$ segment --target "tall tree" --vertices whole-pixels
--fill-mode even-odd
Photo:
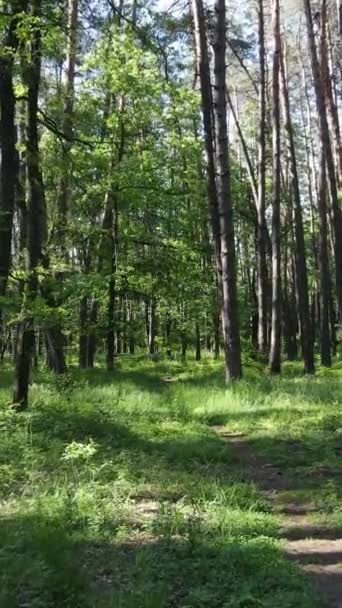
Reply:
[[[294,210],[295,244],[295,258],[298,301],[304,364],[305,373],[310,374],[314,372],[314,346],[312,336],[312,330],[310,318],[310,310],[307,267],[303,220],[297,162],[296,151],[289,96],[285,65],[285,59],[282,51],[280,57],[281,67],[281,77],[285,127],[287,138],[291,170],[291,193],[293,198]]]
[[[323,366],[331,367],[331,340],[329,322],[330,280],[330,274],[328,248],[327,210],[327,190],[326,167],[326,163],[323,146],[320,152],[320,164],[318,205],[320,222],[319,231],[319,263],[320,285],[320,342],[321,360]]]
[[[230,179],[230,166],[228,146],[227,113],[226,82],[226,11],[225,0],[215,0],[215,18],[213,39],[214,57],[214,108],[215,130],[216,177],[221,253],[222,287],[222,305],[221,312],[226,364],[226,381],[233,380],[240,378],[242,374],[238,304],[237,295],[235,240]]]
[[[63,122],[62,131],[63,131],[62,164],[61,178],[59,187],[58,204],[58,224],[57,229],[58,235],[58,239],[62,241],[62,246],[65,250],[65,228],[67,224],[67,216],[69,204],[70,192],[70,154],[74,130],[74,119],[75,83],[76,65],[78,49],[78,22],[79,0],[67,0],[68,15],[67,28],[67,33],[68,41],[67,45],[66,74]]]
[[[305,12],[311,64],[315,93],[318,116],[320,140],[320,144],[324,150],[330,189],[334,232],[335,273],[336,291],[339,313],[339,318],[342,319],[342,219],[339,205],[336,175],[326,108],[323,81],[317,50],[315,39],[312,13],[310,0],[303,0]],[[322,0],[321,7],[321,35],[320,39],[321,57],[325,57],[326,37],[326,0]]]
[[[18,168],[16,146],[16,132],[15,115],[16,105],[13,81],[13,71],[14,57],[19,43],[17,32],[18,20],[22,12],[26,10],[27,1],[23,0],[14,0],[8,8],[8,24],[4,29],[1,36],[0,75],[0,138],[1,158],[0,181],[0,297],[5,295],[11,264],[12,227],[15,202],[16,187],[18,178]],[[2,313],[0,304],[0,346],[2,335]]]
[[[29,378],[34,340],[34,321],[32,309],[38,290],[38,266],[43,263],[43,248],[47,238],[46,227],[46,206],[39,160],[39,143],[37,113],[38,109],[38,100],[41,72],[41,0],[31,0],[30,7],[30,15],[35,21],[35,26],[31,33],[29,46],[23,57],[23,80],[27,88],[26,131],[26,148],[28,183],[29,185],[27,207],[27,248],[26,271],[27,275],[23,302],[22,319],[19,325],[15,377],[15,383],[13,400],[19,409],[25,409],[28,404],[28,396]]]
[[[272,308],[271,335],[270,364],[272,374],[278,374],[281,370],[281,261],[280,257],[281,253],[280,241],[281,235],[280,206],[281,191],[280,126],[280,90],[279,86],[281,42],[280,33],[280,11],[279,0],[272,0],[273,55],[272,66],[272,101],[273,163],[272,170],[273,182],[272,205]]]
[[[341,37],[342,35],[342,0],[336,0],[337,7],[338,25],[338,32]]]
[[[213,99],[208,49],[208,42],[203,4],[202,0],[193,0],[192,5],[193,10],[197,65],[200,79],[203,118],[207,159],[209,208],[215,247],[216,263],[221,301],[221,309],[227,381],[240,378],[242,374],[236,280],[235,242],[230,187],[227,123],[226,72],[226,22],[225,1],[219,0],[215,3],[214,48],[214,97]]]
[[[266,194],[266,72],[264,12],[264,0],[258,0],[258,41],[260,74],[259,91],[259,130],[258,153],[258,192],[257,215],[257,288],[258,310],[258,348],[260,353],[266,353],[268,348],[268,313],[267,309],[268,297],[268,282],[267,259],[266,255],[267,249],[266,241],[267,229],[265,216]]]

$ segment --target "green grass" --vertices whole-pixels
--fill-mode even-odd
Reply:
[[[45,372],[36,372],[31,390],[31,408],[27,414],[14,414],[9,407],[12,370],[0,370],[0,554],[0,608],[255,608],[259,607],[312,608],[319,605],[299,571],[284,559],[278,537],[279,523],[257,488],[247,482],[231,447],[209,427],[225,423],[231,430],[246,433],[254,450],[294,478],[293,495],[315,502],[324,520],[342,528],[341,491],[338,474],[341,470],[342,414],[340,407],[342,364],[309,380],[302,378],[299,365],[287,365],[282,379],[271,379],[258,364],[247,364],[245,381],[228,389],[223,384],[221,364],[207,359],[201,363],[153,362],[140,357],[122,358],[114,375],[99,369],[84,373],[75,370],[63,381]]]

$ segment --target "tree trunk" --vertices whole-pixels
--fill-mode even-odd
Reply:
[[[78,46],[78,20],[79,0],[68,0],[68,39],[66,69],[66,82],[65,89],[63,131],[64,138],[62,150],[62,173],[59,188],[59,194],[57,203],[58,207],[58,219],[57,234],[64,253],[66,253],[65,232],[69,205],[70,191],[70,154],[74,130],[74,113],[75,81],[76,65]]]
[[[43,258],[43,248],[46,238],[46,214],[44,192],[39,163],[39,149],[37,115],[41,65],[41,34],[38,26],[32,35],[30,56],[25,58],[23,68],[23,79],[27,88],[26,138],[28,182],[29,186],[27,212],[28,229],[27,234],[27,254],[26,269],[27,273],[22,314],[23,319],[19,325],[13,403],[20,409],[26,409],[28,405],[28,392],[32,353],[34,345],[34,324],[30,309],[37,295],[38,285],[37,269]],[[41,0],[32,0],[32,16],[39,19],[41,12]]]
[[[201,359],[201,341],[200,326],[198,322],[196,322],[195,329],[195,359],[196,361],[200,361]]]
[[[16,32],[16,15],[25,10],[27,1],[13,0],[12,5],[11,17],[8,28],[1,37],[1,46],[9,50],[0,57],[0,138],[1,158],[0,183],[0,297],[5,296],[11,263],[12,224],[14,211],[16,186],[18,178],[18,168],[16,146],[15,108],[16,104],[13,85],[13,56],[17,49],[18,43]],[[2,311],[0,306],[0,351],[2,348],[3,328]]]
[[[217,277],[217,292],[221,301],[222,293],[222,283],[221,252],[216,184],[215,168],[214,147],[213,103],[208,50],[208,44],[203,5],[203,0],[192,0],[192,8],[194,27],[194,31],[196,62],[196,70],[199,75],[201,96],[207,167],[208,201],[211,226],[214,244],[215,257]],[[219,315],[215,301],[213,315],[215,335],[215,359],[219,356]]]
[[[334,162],[330,138],[325,100],[323,81],[319,63],[315,40],[310,0],[303,0],[305,11],[310,54],[316,100],[319,122],[320,144],[324,150],[325,160],[327,168],[332,205],[334,231],[335,235],[334,243],[335,259],[335,273],[336,289],[339,313],[339,319],[342,320],[342,222],[338,199],[338,195]],[[326,54],[326,0],[322,0],[320,19],[321,19],[321,30],[320,53],[322,59]]]
[[[151,355],[155,354],[155,342],[156,326],[155,305],[155,301],[153,297],[152,297],[149,304],[148,319],[148,336],[149,350],[149,354]]]
[[[214,356],[215,360],[218,360],[220,355],[220,311],[219,306],[218,297],[216,297],[214,303],[213,321],[214,329]],[[219,296],[218,292],[217,291],[217,296]]]
[[[338,108],[336,104],[332,85],[333,79],[330,69],[329,53],[326,32],[327,28],[326,19],[326,11],[323,11],[322,36],[325,35],[325,42],[322,46],[321,67],[322,79],[322,83],[324,91],[328,117],[330,122],[333,149],[334,153],[336,169],[336,177],[338,185],[338,189],[341,190],[342,186],[342,145],[338,110]],[[329,45],[331,48],[331,42],[330,40]]]
[[[97,344],[96,326],[98,318],[98,299],[94,298],[91,304],[89,318],[89,327],[87,339],[87,368],[91,369],[94,367]]]
[[[290,248],[293,244],[291,241],[290,246],[286,239],[284,250],[284,272],[283,307],[283,326],[284,348],[286,356],[289,361],[295,361],[298,355],[297,336],[297,323],[295,287],[294,270],[293,264],[291,260],[291,252]],[[289,222],[292,221],[291,209],[288,215]]]
[[[88,341],[87,329],[88,313],[88,300],[87,296],[83,296],[80,303],[79,319],[80,323],[79,351],[79,367],[82,369],[86,369],[88,366],[88,355],[87,351]]]
[[[304,370],[306,374],[310,374],[314,373],[314,344],[312,338],[312,330],[310,318],[310,306],[309,299],[308,278],[302,210],[297,165],[295,142],[291,116],[290,103],[286,76],[285,63],[283,53],[281,53],[281,77],[285,127],[287,138],[291,168],[291,192],[293,197],[294,211],[295,243],[295,258],[299,313],[301,330],[302,347],[304,362]]]
[[[271,332],[270,366],[272,374],[279,374],[281,370],[281,272],[280,249],[280,233],[281,229],[280,216],[281,176],[280,153],[280,110],[279,97],[280,51],[280,17],[279,0],[273,0],[272,11],[273,43],[274,44],[273,55],[272,90],[273,94],[272,105],[273,156],[273,181],[272,204],[273,213],[272,216],[272,309]]]
[[[181,358],[184,362],[186,359],[186,358],[188,343],[187,336],[185,332],[181,332]]]
[[[268,279],[267,262],[267,246],[265,239],[267,229],[265,215],[266,175],[266,82],[265,59],[264,5],[264,0],[259,0],[258,9],[258,16],[259,32],[258,36],[259,58],[260,73],[259,96],[259,113],[260,111],[259,126],[258,157],[258,193],[257,216],[257,293],[258,315],[258,349],[260,353],[266,353],[268,349],[267,328]]]
[[[330,283],[330,274],[328,252],[327,221],[327,214],[326,201],[327,191],[326,168],[326,161],[323,146],[320,152],[320,172],[319,197],[318,201],[320,222],[319,231],[319,261],[320,283],[320,338],[321,360],[322,366],[331,367],[331,342],[329,322]]]
[[[200,78],[200,82],[205,146],[207,161],[208,198],[210,219],[214,243],[219,290],[221,291],[222,278],[220,233],[216,184],[214,142],[213,100],[208,49],[208,43],[203,4],[203,0],[192,0],[192,7],[194,26],[194,32],[196,55],[196,68]]]
[[[336,0],[337,4],[337,8],[338,24],[338,32],[341,37],[342,37],[342,0]]]
[[[129,316],[128,320],[129,324],[128,332],[129,336],[129,353],[134,356],[135,350],[135,340],[134,329],[135,313],[132,300],[129,303],[127,302],[129,312]]]
[[[171,359],[172,355],[171,340],[171,333],[172,323],[171,318],[168,313],[166,317],[165,328],[165,343],[166,353],[168,358]]]
[[[337,343],[336,320],[336,313],[334,305],[334,301],[331,286],[330,287],[329,313],[330,325],[331,347],[332,355],[336,357],[337,349]]]
[[[226,381],[240,379],[242,372],[239,321],[236,278],[236,262],[233,214],[230,186],[230,178],[228,146],[227,115],[226,84],[226,15],[225,0],[215,0],[214,52],[214,100],[216,177],[220,243],[222,278],[222,303],[221,310],[223,334],[225,353]]]

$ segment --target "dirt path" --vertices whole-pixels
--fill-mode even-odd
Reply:
[[[334,529],[312,523],[312,516],[316,513],[313,505],[294,502],[290,504],[281,502],[281,492],[294,490],[293,483],[275,466],[266,462],[256,455],[250,444],[247,436],[231,433],[227,427],[216,426],[211,428],[232,447],[237,460],[244,468],[246,479],[254,483],[270,502],[275,513],[280,516],[283,523],[281,531],[281,537],[284,541],[284,549],[289,559],[297,563],[310,578],[322,597],[322,608],[342,608],[342,539]]]

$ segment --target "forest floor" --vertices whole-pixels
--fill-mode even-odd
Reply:
[[[257,362],[246,361],[244,381],[227,389],[222,380],[222,364],[206,359],[200,363],[154,362],[138,357],[121,357],[113,375],[99,369],[86,372],[73,371],[61,380],[42,370],[35,373],[31,391],[31,407],[28,413],[14,414],[9,406],[13,370],[0,369],[0,608],[310,608],[342,606],[342,415],[341,405],[342,363],[336,363],[332,370],[319,370],[315,378],[303,378],[299,364],[285,364],[283,377],[272,379]]]

